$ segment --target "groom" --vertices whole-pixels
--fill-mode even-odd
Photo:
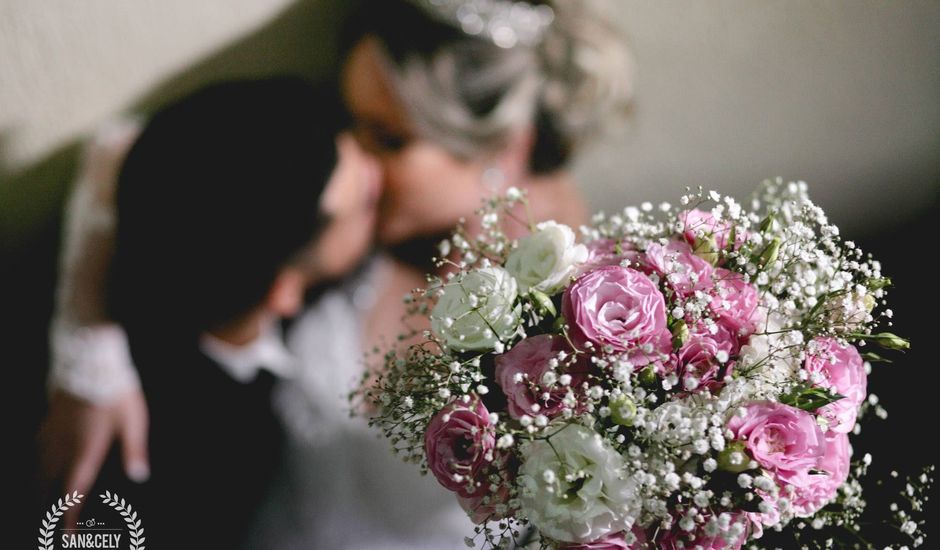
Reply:
[[[276,377],[289,377],[297,365],[284,345],[278,321],[299,312],[307,287],[340,270],[345,259],[336,255],[336,236],[326,204],[350,204],[336,195],[360,196],[356,171],[338,166],[336,136],[342,127],[341,108],[326,94],[298,79],[276,79],[224,83],[202,90],[157,113],[130,150],[121,170],[117,194],[118,221],[109,300],[113,316],[126,327],[150,412],[151,477],[144,485],[120,485],[145,519],[146,534],[155,547],[197,547],[232,548],[242,541],[278,462],[283,433],[271,407],[271,390]],[[349,242],[342,248],[348,255],[363,249],[367,242]],[[115,481],[107,476],[98,483],[102,491]],[[371,228],[363,228],[359,240],[367,239]]]

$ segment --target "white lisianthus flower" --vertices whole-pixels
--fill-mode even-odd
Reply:
[[[757,331],[741,349],[738,364],[744,369],[756,368],[751,379],[761,385],[762,396],[768,392],[772,393],[783,384],[793,379],[800,366],[800,361],[791,348],[787,349],[783,327],[788,325],[787,321],[777,314],[768,314],[764,308],[760,308],[761,318]]]
[[[578,265],[586,261],[588,257],[588,250],[584,245],[575,243],[575,233],[568,226],[551,221],[538,224],[535,232],[520,239],[517,248],[511,252],[506,261],[506,268],[518,282],[520,291],[524,293],[530,290],[535,290],[551,295],[565,287],[575,273]]]
[[[622,456],[595,431],[573,423],[557,432],[551,438],[551,446],[546,440],[535,440],[525,444],[522,451],[524,459],[519,475],[521,510],[543,534],[556,540],[568,542],[591,542],[612,532],[629,531],[640,512],[641,504],[633,477],[626,471]],[[559,472],[558,476],[546,476],[545,471]]]
[[[767,357],[785,346],[781,333],[787,321],[776,313],[770,313],[765,307],[761,306],[757,310],[755,317],[758,319],[756,332],[751,336],[741,350],[739,362],[742,366],[749,367],[763,362]]]
[[[513,305],[517,297],[517,283],[507,271],[498,267],[487,267],[461,274],[443,287],[443,292],[431,313],[431,329],[443,339],[449,348],[459,351],[482,351],[491,350],[500,342],[512,336],[520,323],[520,308]]]

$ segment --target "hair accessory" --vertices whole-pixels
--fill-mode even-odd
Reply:
[[[435,19],[459,29],[467,35],[478,36],[489,40],[500,48],[512,48],[518,44],[529,46],[537,44],[554,18],[554,10],[546,4],[535,5],[524,1],[494,0],[412,0],[412,2]]]

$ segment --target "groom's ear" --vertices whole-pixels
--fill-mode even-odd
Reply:
[[[305,292],[307,279],[303,271],[295,267],[285,267],[279,273],[273,283],[266,299],[266,308],[271,312],[281,317],[291,317],[297,314],[301,309]]]

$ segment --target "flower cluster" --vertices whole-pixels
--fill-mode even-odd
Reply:
[[[611,216],[600,214],[579,232],[553,221],[530,226],[527,236],[510,240],[503,229],[527,198],[515,189],[485,206],[481,234],[471,236],[461,229],[441,247],[443,277],[430,277],[428,288],[409,299],[413,314],[430,322],[419,342],[387,353],[381,374],[369,379],[363,393],[379,410],[374,420],[404,459],[416,462],[452,492],[479,526],[468,544],[501,545],[535,539],[546,549],[739,548],[769,528],[782,529],[796,518],[808,523],[830,505],[852,512],[860,501],[852,476],[850,438],[861,406],[877,402],[867,389],[867,374],[879,354],[861,352],[872,343],[888,349],[906,349],[906,340],[875,328],[890,323],[891,311],[883,307],[889,282],[878,264],[850,242],[841,242],[838,230],[808,198],[805,183],[765,182],[747,206],[715,192],[688,191],[677,206],[644,204]]]

